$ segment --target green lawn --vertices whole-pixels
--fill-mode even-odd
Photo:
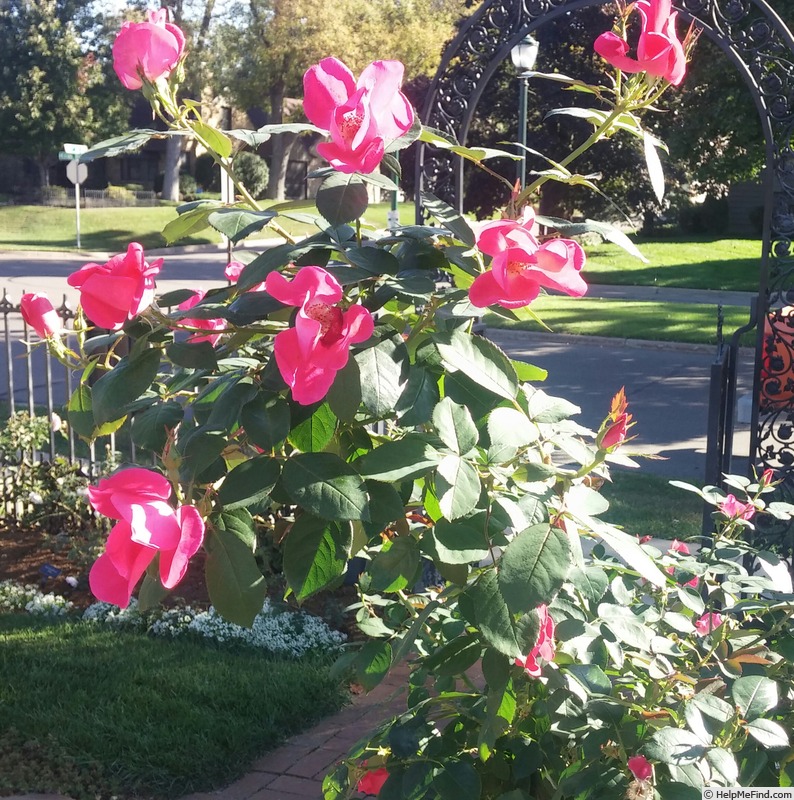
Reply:
[[[607,244],[587,248],[588,257],[585,272],[587,282],[593,284],[610,284],[753,291],[758,288],[759,270],[762,251],[760,239],[715,239],[703,236],[672,240],[634,240],[649,263],[645,264],[615,245]]]
[[[166,224],[177,216],[174,206],[85,209],[81,211],[81,246],[84,251],[122,252],[131,241],[139,241],[148,249],[166,246],[160,232]],[[75,209],[37,206],[0,206],[0,250],[75,250]],[[389,203],[371,205],[365,216],[366,221],[376,227],[385,227]],[[176,244],[197,244],[220,241],[220,235],[211,229],[207,229]],[[318,230],[314,226],[282,218],[279,223],[293,235],[312,233]],[[413,204],[401,204],[401,219],[406,222],[413,222]],[[272,235],[265,229],[258,237]],[[262,205],[267,206],[269,202],[263,201]]]
[[[181,639],[171,641],[80,623],[49,623],[30,615],[0,614],[0,794],[60,792],[78,800],[143,797],[174,798],[190,793],[220,788],[243,774],[257,756],[344,704],[345,691],[330,678],[328,663],[322,659],[295,661],[274,660],[252,650],[227,648]]]
[[[695,494],[669,485],[669,479],[647,473],[641,469],[635,471],[614,469],[612,473],[613,482],[604,484],[600,493],[610,502],[610,509],[602,515],[604,520],[621,527],[628,533],[639,536],[651,535],[655,538],[668,539],[677,538],[681,540],[701,534],[703,503]]]
[[[716,306],[686,303],[665,303],[551,296],[545,296],[533,301],[531,308],[553,332],[619,338],[682,342],[698,344],[716,344]],[[536,331],[543,331],[543,327],[534,320],[511,322],[488,311],[483,317],[487,327]],[[745,324],[749,317],[749,309],[726,305],[724,329],[727,335]],[[749,332],[741,342],[746,345],[753,345],[755,333]]]

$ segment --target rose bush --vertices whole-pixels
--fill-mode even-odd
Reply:
[[[576,406],[541,389],[545,371],[511,358],[473,328],[483,306],[511,320],[534,316],[529,305],[545,287],[576,297],[586,292],[584,251],[571,236],[592,230],[639,255],[629,238],[607,224],[535,217],[530,204],[549,179],[591,186],[593,179],[568,168],[591,144],[619,133],[643,140],[654,189],[664,191],[656,141],[640,118],[670,84],[678,82],[694,36],[679,42],[668,5],[640,0],[643,27],[637,55],[654,70],[586,88],[599,105],[558,111],[590,120],[594,131],[578,148],[522,187],[507,183],[505,218],[476,228],[437,196],[422,194],[423,208],[436,221],[367,234],[368,183],[392,192],[399,170],[399,151],[417,139],[475,162],[511,154],[463,147],[447,135],[421,127],[400,90],[402,65],[376,60],[357,79],[339,60],[325,59],[305,73],[307,125],[291,124],[289,130],[327,133],[331,140],[318,146],[332,166],[318,170],[316,233],[296,242],[278,224],[295,210],[289,203],[262,210],[234,174],[234,157],[243,147],[256,147],[283,126],[220,132],[202,119],[200,105],[179,100],[179,70],[142,88],[172,135],[191,136],[230,176],[241,200],[229,205],[204,200],[182,206],[164,233],[169,242],[211,226],[236,243],[267,228],[285,242],[227,265],[228,284],[198,297],[190,288],[154,297],[154,277],[167,263],[147,264],[138,245],[104,265],[88,265],[69,278],[83,297],[74,364],[83,374],[69,405],[69,422],[88,439],[128,423],[135,447],[158,460],[158,472],[128,467],[91,490],[94,508],[117,522],[91,577],[96,591],[124,606],[142,576],[139,601],[146,608],[176,584],[201,545],[210,600],[227,619],[249,626],[261,608],[267,586],[253,554],[258,526],[273,526],[288,587],[299,601],[340,582],[352,555],[365,559],[354,615],[367,642],[349,648],[337,664],[370,690],[404,658],[411,662],[406,711],[362,740],[324,783],[327,800],[361,789],[388,798],[525,799],[635,796],[694,799],[702,786],[786,780],[790,684],[790,583],[781,588],[780,565],[770,553],[755,553],[741,539],[758,513],[788,518],[791,507],[765,502],[774,478],[731,483],[740,501],[711,486],[702,497],[717,507],[715,539],[658,548],[602,521],[608,504],[597,491],[612,464],[636,466],[623,450],[632,421],[624,391],[617,393],[598,432],[575,423]],[[137,131],[97,145],[83,160],[139,148],[152,131]],[[87,319],[111,333],[86,340]],[[753,574],[742,557],[765,569],[766,577]]]

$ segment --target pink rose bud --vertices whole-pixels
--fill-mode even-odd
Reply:
[[[60,334],[63,329],[62,321],[49,300],[46,294],[40,293],[27,293],[21,298],[20,307],[23,318],[27,325],[33,328],[41,338],[48,338]]]
[[[152,83],[161,78],[168,78],[182,57],[185,45],[185,37],[180,28],[167,22],[167,9],[148,12],[148,21],[140,23],[125,22],[115,39],[112,49],[114,70],[125,88],[132,90],[141,89],[144,79]]]
[[[690,554],[690,550],[687,544],[676,539],[674,539],[669,548],[669,552],[673,552],[688,555]]]
[[[760,480],[761,487],[766,487],[770,485],[774,482],[775,478],[775,473],[773,469],[767,468],[763,473]]]
[[[710,634],[723,623],[724,619],[722,615],[716,612],[707,612],[698,619],[695,623],[696,631],[702,636]]]
[[[725,516],[732,519],[739,519],[750,520],[754,515],[756,510],[752,503],[742,503],[732,494],[730,494],[718,504],[719,511]]]
[[[652,777],[653,771],[651,764],[644,756],[638,755],[628,759],[627,766],[637,780],[642,781],[647,781]]]

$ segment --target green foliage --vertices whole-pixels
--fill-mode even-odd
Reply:
[[[268,183],[269,175],[269,169],[264,159],[255,153],[242,150],[235,158],[234,165],[236,173],[254,198],[258,199],[263,195]]]

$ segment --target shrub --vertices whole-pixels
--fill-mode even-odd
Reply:
[[[179,178],[179,186],[180,196],[185,200],[192,199],[196,195],[198,187],[196,180],[193,176],[188,173],[180,173]]]
[[[202,154],[196,158],[194,171],[197,184],[205,191],[220,192],[220,170],[211,155],[207,154]]]
[[[235,172],[255,199],[261,198],[267,186],[269,175],[269,169],[264,159],[254,153],[243,151],[236,156],[234,163]]]

